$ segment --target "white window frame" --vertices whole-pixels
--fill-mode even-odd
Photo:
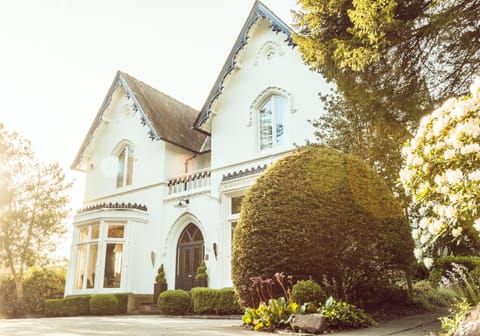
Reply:
[[[89,292],[93,291],[97,288],[99,260],[101,251],[101,227],[100,223],[96,222],[91,222],[77,227],[77,237],[75,247],[75,259],[74,266],[73,287],[73,291]],[[95,276],[93,287],[87,288],[88,277],[84,275],[88,274],[91,250],[91,246],[97,244],[97,254],[94,268]],[[82,284],[81,288],[76,288],[77,278],[77,269],[79,253],[79,247],[86,247],[85,258],[83,262],[83,275]],[[92,229],[94,225],[98,225],[99,229],[99,236],[92,240]],[[81,231],[86,228],[88,229],[87,234],[87,239],[80,241]]]
[[[117,164],[116,168],[115,181],[116,188],[121,188],[126,187],[133,184],[133,177],[135,157],[134,154],[134,146],[130,141],[126,140],[122,140],[115,148],[112,154],[116,159]],[[120,156],[125,152],[124,156],[123,165],[119,165],[121,164]]]
[[[127,276],[127,249],[128,221],[119,219],[120,220],[98,220],[86,223],[76,226],[75,231],[75,254],[74,258],[72,291],[75,293],[91,293],[102,292],[106,293],[110,292],[114,293],[124,289]],[[122,258],[120,268],[120,272],[121,276],[120,280],[119,287],[104,287],[106,254],[107,244],[122,244]],[[92,244],[97,244],[97,254],[96,263],[94,268],[95,272],[95,280],[92,288],[87,288],[87,279],[86,275],[88,271],[88,266]],[[86,248],[83,273],[84,277],[82,281],[82,288],[76,288],[77,272],[77,261],[79,254],[79,247],[85,246]],[[124,225],[123,238],[108,238],[108,229],[109,225]],[[99,229],[99,234],[97,239],[91,239],[92,226],[98,225]],[[88,226],[88,236],[86,240],[80,242],[80,231]]]

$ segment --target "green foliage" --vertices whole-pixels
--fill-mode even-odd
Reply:
[[[15,284],[14,280],[10,277],[4,277],[0,279],[0,314],[3,315],[15,317],[21,315],[23,310],[21,306],[19,306],[17,301],[15,288]]]
[[[404,148],[405,164],[400,173],[400,180],[408,195],[411,196],[412,206],[418,208],[421,218],[413,223],[416,228],[411,232],[417,241],[418,248],[415,254],[419,259],[423,258],[425,265],[431,265],[432,259],[442,255],[478,255],[480,251],[480,220],[478,210],[480,206],[480,137],[480,78],[477,78],[471,86],[470,96],[449,99],[427,116],[423,117],[415,136]]]
[[[32,150],[30,142],[14,132],[7,132],[0,123],[0,176],[2,191],[0,203],[0,260],[2,264],[10,273],[15,282],[17,300],[19,305],[23,305],[24,291],[24,275],[26,268],[35,265],[43,266],[49,260],[48,255],[55,247],[55,241],[65,233],[66,229],[64,222],[68,214],[67,206],[69,201],[68,191],[72,184],[66,181],[64,172],[58,163],[46,165],[38,160]]]
[[[480,266],[480,258],[472,256],[446,256],[435,259],[434,263],[429,275],[429,279],[430,283],[434,286],[438,286],[441,282],[442,278],[447,276],[447,272],[451,272],[453,269],[453,264],[463,265],[470,271]]]
[[[215,314],[219,315],[228,314],[237,314],[243,312],[238,302],[237,298],[233,289],[214,289],[198,287],[191,290],[193,306],[193,312],[196,314]]]
[[[204,259],[199,266],[196,271],[195,280],[208,280],[207,268]]]
[[[320,312],[325,318],[329,328],[333,329],[356,328],[366,327],[371,326],[375,323],[373,319],[366,314],[365,312],[354,305],[341,301],[337,301],[330,297],[325,303],[324,307],[320,308]]]
[[[188,313],[191,304],[191,300],[190,296],[186,291],[182,290],[167,290],[159,295],[157,306],[159,310],[162,314],[169,315],[180,315]]]
[[[296,14],[296,26],[298,33],[294,39],[304,60],[311,68],[324,74],[328,80],[336,80],[342,90],[348,91],[348,78],[354,91],[356,84],[365,84],[365,96],[376,95],[378,100],[395,98],[397,108],[402,105],[401,97],[412,97],[409,93],[415,94],[414,88],[426,81],[436,99],[440,100],[454,93],[466,92],[467,79],[478,73],[480,61],[478,52],[479,44],[477,33],[480,14],[472,8],[476,8],[476,0],[461,0],[449,2],[421,0],[417,1],[401,0],[320,0],[316,1],[300,0],[300,10]],[[381,93],[390,88],[394,94],[390,97]]]
[[[69,296],[62,299],[52,299],[46,300],[45,305],[45,314],[48,316],[67,316],[90,315],[90,303],[91,295],[83,295],[81,296]]]
[[[317,304],[322,303],[326,300],[326,295],[318,283],[312,280],[301,280],[296,282],[292,289],[292,297],[293,301],[301,305],[305,303],[312,303]]]
[[[439,307],[449,307],[457,301],[457,296],[455,292],[450,288],[446,288],[442,287],[434,288],[429,281],[425,280],[421,280],[414,284],[413,289],[413,301],[427,310],[433,311]]]
[[[354,302],[360,296],[359,287],[374,289],[379,282],[388,282],[393,270],[409,270],[414,263],[413,244],[408,223],[399,205],[383,182],[366,164],[355,158],[330,149],[311,146],[299,150],[279,160],[257,179],[243,200],[241,215],[234,234],[232,265],[233,282],[243,304],[254,306],[249,298],[249,290],[252,277],[267,276],[280,270],[297,278],[311,278],[321,284],[328,294]],[[376,295],[374,290],[370,290],[371,295]]]
[[[303,312],[303,307],[293,302],[288,302],[282,297],[275,299],[270,299],[268,304],[262,302],[257,308],[247,308],[242,318],[244,324],[251,327],[255,330],[272,331],[277,328],[282,327],[290,326],[294,314],[299,314]]]
[[[8,277],[0,280],[0,302],[3,302],[0,306],[0,314],[4,314],[10,316],[21,316],[33,314],[43,314],[44,312],[46,299],[63,298],[65,283],[65,269],[33,269],[27,273],[24,282],[24,291],[25,295],[23,304],[17,301],[15,282],[12,278]]]
[[[66,271],[65,269],[35,269],[28,274],[27,274],[24,285],[24,295],[25,307],[28,312],[38,314],[43,314],[45,306],[45,299],[63,298],[64,294]]]
[[[112,294],[94,294],[90,300],[90,313],[94,315],[110,315],[114,314],[118,312],[119,304],[117,298]]]
[[[471,306],[465,299],[463,301],[454,305],[449,311],[450,314],[448,316],[440,318],[441,322],[441,332],[438,336],[451,336],[455,335],[458,328],[463,319],[466,312],[470,310]]]
[[[113,294],[118,301],[118,308],[117,312],[120,313],[127,313],[128,303],[128,299],[129,293],[115,293]]]
[[[165,265],[161,264],[158,270],[157,275],[155,279],[156,283],[160,284],[164,284],[166,283],[166,279],[165,275],[164,266]]]

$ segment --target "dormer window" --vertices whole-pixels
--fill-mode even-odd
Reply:
[[[273,95],[265,100],[259,111],[259,136],[260,150],[263,150],[273,148],[277,146],[284,145],[286,142],[286,128],[288,104],[285,98],[277,95]]]
[[[133,164],[134,160],[133,155],[133,151],[131,146],[124,146],[120,151],[117,157],[118,161],[117,162],[117,180],[116,184],[117,188],[130,185],[132,184],[133,168]]]

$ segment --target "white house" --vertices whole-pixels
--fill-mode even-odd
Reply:
[[[291,40],[291,29],[260,2],[256,1],[202,109],[198,111],[181,103],[123,72],[118,72],[71,167],[86,174],[84,208],[78,212],[73,221],[74,231],[65,295],[95,293],[122,292],[151,295],[156,272],[160,264],[164,264],[169,288],[191,289],[196,269],[202,260],[206,261],[210,288],[232,287],[230,267],[232,232],[238,218],[242,197],[261,172],[271,163],[313,137],[314,129],[307,120],[317,118],[322,111],[318,93],[327,90],[328,86],[322,77],[307,68]]]

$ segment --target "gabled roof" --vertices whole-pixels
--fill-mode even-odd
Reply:
[[[191,128],[199,112],[196,110],[182,103],[121,71],[118,71],[112,84],[92,124],[72,165],[72,169],[77,169],[83,155],[88,146],[91,142],[97,129],[101,122],[105,111],[109,105],[113,94],[118,87],[122,86],[126,92],[127,98],[132,100],[132,104],[135,111],[140,112],[142,125],[148,127],[148,135],[151,140],[163,140],[176,145],[193,152],[198,153],[206,152],[210,150],[210,146],[209,136]]]
[[[249,31],[256,22],[261,18],[266,19],[271,23],[271,28],[275,33],[282,32],[287,35],[285,42],[290,46],[294,47],[295,45],[291,35],[293,31],[289,26],[278,17],[267,7],[261,2],[257,0],[254,4],[244,25],[239,34],[235,43],[228,56],[218,77],[207,98],[205,103],[200,112],[194,124],[194,128],[199,130],[209,135],[209,130],[204,126],[210,115],[213,102],[220,96],[224,88],[223,84],[225,79],[233,70],[237,61],[236,59],[239,52],[247,43]]]

